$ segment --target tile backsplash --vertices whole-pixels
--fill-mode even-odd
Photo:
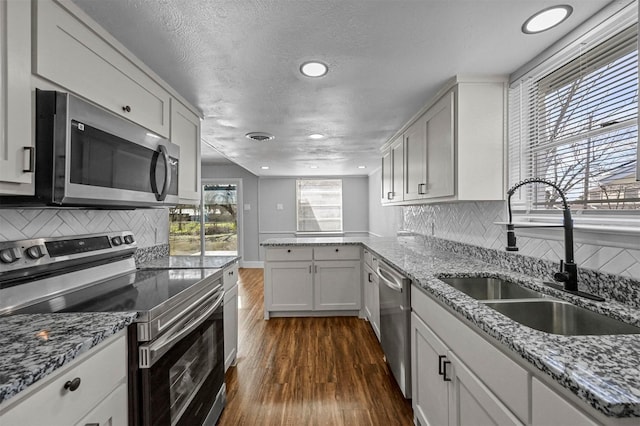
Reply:
[[[403,230],[422,235],[431,236],[504,252],[506,241],[506,234],[503,226],[495,225],[494,222],[504,222],[506,218],[506,204],[503,200],[493,202],[473,202],[408,206],[403,208]],[[593,244],[575,243],[575,260],[579,267],[604,273],[618,275],[640,281],[640,250]],[[548,261],[557,262],[564,257],[564,241],[525,237],[518,235],[518,254]]]
[[[140,248],[148,248],[158,246],[164,246],[168,244],[168,208],[158,208],[126,210],[57,209],[53,208],[30,209],[0,209],[0,241],[9,241],[42,237],[70,236],[106,232],[131,230],[134,235]]]

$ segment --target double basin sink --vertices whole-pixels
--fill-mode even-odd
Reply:
[[[548,333],[563,335],[604,335],[627,334],[640,334],[640,328],[591,311],[574,305],[568,302],[551,298],[541,293],[499,278],[483,277],[456,277],[439,279],[444,282],[513,320],[528,327]]]

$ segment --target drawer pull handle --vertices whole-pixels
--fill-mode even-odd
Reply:
[[[64,385],[64,389],[66,389],[72,392],[78,389],[82,380],[78,377],[77,377],[70,381],[67,381]]]
[[[128,105],[122,107],[123,111],[129,113],[127,112],[131,112],[131,107]]]
[[[445,358],[446,360],[446,355],[439,355],[438,358],[438,374],[440,375],[444,375],[442,362]]]
[[[443,381],[448,382],[452,381],[450,380],[452,379],[447,376],[447,365],[449,365],[452,363],[449,361],[444,361],[443,364]]]

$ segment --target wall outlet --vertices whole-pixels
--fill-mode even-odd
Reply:
[[[277,203],[276,206],[276,210],[283,210],[284,208],[283,204],[279,203]]]
[[[245,204],[244,205],[244,211],[250,211],[251,209],[251,205],[247,203]]]

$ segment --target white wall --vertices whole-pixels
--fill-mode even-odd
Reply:
[[[290,177],[265,177],[259,179],[259,196],[260,204],[259,223],[260,241],[271,238],[286,237],[295,237],[297,225],[296,220],[296,178]],[[363,236],[368,235],[369,225],[369,182],[367,176],[361,177],[342,177],[343,187],[343,232],[345,236]],[[282,210],[277,209],[278,204],[282,205]]]
[[[258,184],[258,177],[240,166],[233,164],[203,164],[202,167],[201,177],[203,181],[210,179],[239,179],[242,183],[242,206],[237,207],[242,210],[242,244],[243,256],[242,263],[253,262],[259,261],[258,216],[259,209]],[[245,210],[247,204],[249,209]]]

